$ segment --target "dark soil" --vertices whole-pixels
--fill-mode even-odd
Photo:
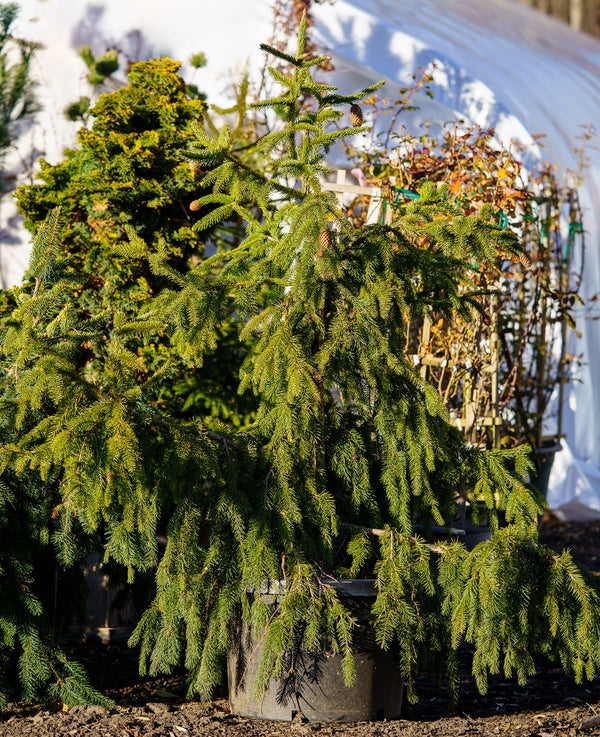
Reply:
[[[468,652],[461,653],[461,693],[458,708],[450,710],[445,692],[424,681],[419,688],[421,699],[417,705],[404,707],[401,720],[344,724],[305,723],[301,720],[286,722],[244,719],[230,714],[225,689],[209,704],[185,700],[185,675],[142,679],[137,674],[136,654],[125,646],[79,646],[74,653],[86,666],[92,682],[115,701],[116,707],[110,710],[100,707],[77,707],[55,713],[44,711],[37,705],[12,704],[0,720],[0,737],[19,737],[29,735],[40,737],[186,737],[221,735],[232,737],[289,737],[302,735],[372,737],[396,736],[401,737],[496,737],[504,735],[523,737],[565,737],[600,734],[600,677],[579,686],[552,664],[540,660],[537,674],[524,687],[498,677],[492,678],[487,696],[479,695],[470,673]],[[600,575],[600,522],[557,524],[550,518],[541,531],[542,540],[555,550],[570,548],[577,562]]]

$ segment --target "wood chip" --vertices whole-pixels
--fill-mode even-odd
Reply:
[[[587,729],[591,728],[600,724],[600,715],[597,715],[593,717],[582,722],[580,729]]]

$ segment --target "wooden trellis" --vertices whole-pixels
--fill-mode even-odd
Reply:
[[[502,423],[498,404],[500,355],[501,345],[498,334],[498,317],[495,300],[490,298],[487,307],[491,324],[477,326],[481,336],[478,344],[472,343],[467,352],[470,365],[464,363],[465,352],[453,353],[451,345],[440,343],[432,351],[432,338],[436,328],[429,316],[409,329],[415,338],[412,351],[408,350],[407,355],[419,368],[422,378],[437,385],[450,410],[452,421],[463,433],[467,439],[479,443],[483,433],[489,432],[488,442],[497,448],[501,441],[499,428]],[[392,201],[396,196],[409,197],[419,195],[394,189],[395,182],[391,181],[389,191],[385,192],[378,188],[346,183],[347,172],[341,169],[336,172],[336,182],[323,182],[323,188],[336,194],[342,209],[345,194],[365,198],[368,204],[367,222],[391,223],[392,217]],[[449,398],[447,390],[450,379],[454,388]],[[485,357],[480,353],[483,345],[486,349]]]

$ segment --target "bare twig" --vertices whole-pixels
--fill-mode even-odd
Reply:
[[[379,537],[389,534],[386,530],[357,525],[351,523],[341,522],[342,526],[352,529],[360,530]],[[445,547],[434,545],[427,543],[422,543],[426,548],[432,552],[440,554],[445,552]],[[452,528],[433,528],[434,531],[447,532],[456,535],[464,535],[464,530]],[[416,538],[410,537],[411,541],[416,541]]]

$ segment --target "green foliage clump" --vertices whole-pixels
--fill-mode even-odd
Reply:
[[[188,165],[181,160],[180,152],[190,139],[192,123],[202,121],[206,107],[200,102],[187,99],[183,83],[177,73],[178,64],[166,59],[134,64],[129,75],[129,84],[116,92],[102,96],[92,111],[93,126],[79,130],[79,148],[66,150],[64,159],[54,166],[42,160],[37,183],[20,188],[17,196],[19,209],[25,219],[26,226],[34,232],[53,208],[60,207],[64,226],[61,248],[73,257],[81,270],[103,280],[89,288],[82,300],[121,308],[149,299],[152,295],[152,275],[146,265],[127,262],[117,256],[115,248],[126,236],[125,227],[130,225],[154,252],[163,244],[169,256],[176,257],[179,266],[184,266],[188,259],[202,255],[202,245],[192,229],[193,217],[188,205],[197,186]]]
[[[111,49],[96,58],[93,56],[90,46],[84,45],[79,50],[79,55],[89,69],[87,80],[90,85],[95,86],[101,84],[119,68],[118,54],[115,49]]]
[[[54,544],[58,554],[57,561],[68,567],[88,552],[90,541],[73,517],[68,532],[61,528],[62,519],[59,512],[62,503],[57,476],[30,469],[28,452],[14,444],[16,434],[26,435],[43,419],[47,404],[42,386],[27,387],[33,400],[27,409],[23,406],[18,410],[21,377],[19,370],[28,352],[41,346],[30,340],[25,349],[16,353],[14,362],[4,363],[2,368],[4,381],[2,399],[4,409],[0,425],[0,443],[4,453],[0,483],[0,589],[2,593],[0,605],[0,709],[5,707],[9,696],[31,699],[38,695],[49,706],[93,702],[107,705],[111,702],[92,689],[81,666],[68,658],[58,644],[43,605],[53,595],[42,576],[49,573],[47,566],[40,568],[40,560],[48,558],[48,548]],[[42,280],[60,279],[60,270],[54,269],[57,234],[56,219],[53,226],[41,231],[34,246],[34,263],[38,290]],[[0,331],[4,357],[9,350],[16,331],[23,330],[23,335],[30,335],[40,314],[22,322],[19,310],[27,299],[25,292],[15,288],[9,299]],[[56,299],[62,292],[60,287],[53,291],[50,299]]]
[[[192,126],[204,124],[206,104],[187,96],[185,85],[178,73],[179,64],[166,58],[132,65],[128,86],[101,97],[90,113],[94,124],[79,131],[79,147],[66,150],[64,159],[54,166],[43,160],[37,182],[19,188],[16,201],[27,226],[34,234],[55,207],[61,208],[62,236],[58,249],[80,275],[81,286],[74,291],[73,309],[78,309],[81,319],[100,320],[109,325],[117,313],[131,318],[169,283],[168,278],[154,274],[146,259],[131,259],[122,255],[122,244],[132,237],[141,238],[149,252],[167,260],[178,269],[186,271],[202,258],[206,242],[211,240],[215,247],[227,245],[220,233],[207,234],[201,239],[192,227],[204,213],[190,208],[198,188],[198,176],[180,154],[193,138]],[[171,383],[162,387],[156,401],[186,414],[209,405],[214,416],[237,425],[243,424],[253,411],[249,402],[231,402],[231,391],[223,391],[218,378],[221,373],[234,380],[243,353],[236,346],[224,347],[220,355],[209,358],[213,378],[206,382],[173,355],[163,327],[158,323],[155,331],[135,340],[131,335],[128,345],[149,372],[170,358]],[[83,346],[80,359],[98,371],[103,371],[105,341]],[[232,329],[223,326],[223,342]]]
[[[207,120],[193,122],[184,157],[197,171],[194,236],[242,220],[244,238],[191,265],[134,217],[118,220],[109,203],[110,226],[92,219],[94,199],[80,192],[72,208],[88,208],[75,229],[67,219],[62,237],[55,210],[35,243],[28,285],[19,292],[15,309],[5,316],[2,365],[7,384],[0,405],[12,441],[0,447],[0,462],[6,473],[35,473],[58,484],[56,544],[67,550],[75,522],[88,532],[106,531],[105,554],[134,571],[156,567],[156,596],[137,626],[132,642],[141,644],[141,670],[166,671],[183,663],[190,672],[190,691],[206,695],[219,680],[236,616],[246,616],[264,645],[256,689],[282,675],[286,653],[298,640],[311,651],[327,647],[343,655],[346,682],[354,680],[352,637],[357,622],[330,580],[344,578],[374,578],[377,596],[371,612],[377,643],[395,652],[412,700],[417,671],[425,665],[441,668],[455,691],[457,684],[456,648],[464,641],[474,644],[474,671],[481,689],[500,668],[523,679],[531,672],[535,652],[556,658],[578,678],[592,675],[600,664],[600,610],[597,588],[564,556],[555,555],[538,543],[536,517],[542,506],[524,482],[529,466],[525,448],[489,451],[468,445],[450,421],[438,392],[421,377],[405,350],[407,325],[429,313],[467,316],[477,309],[476,291],[470,276],[471,258],[491,263],[499,250],[519,254],[517,235],[501,228],[489,207],[470,214],[446,198],[444,189],[424,182],[416,199],[395,209],[393,222],[354,228],[321,181],[325,156],[336,143],[365,129],[341,124],[345,109],[373,93],[377,85],[347,97],[314,79],[310,69],[328,60],[304,54],[304,19],[295,56],[265,48],[293,68],[290,75],[271,69],[283,93],[254,107],[280,113],[280,124],[243,142],[225,125],[219,130]],[[157,361],[150,371],[136,348],[162,329],[169,350],[200,370],[235,314],[246,354],[239,387],[258,401],[255,422],[238,430],[218,428],[208,415],[185,418],[157,400],[161,387],[172,383],[171,361]],[[118,262],[126,275],[147,269],[153,294],[114,309],[81,311],[79,298],[91,271],[72,265],[101,257],[97,242],[113,243],[113,229],[121,228]],[[489,516],[493,536],[470,551],[456,536],[453,525],[459,500],[465,497]],[[118,178],[119,130],[108,130],[97,143],[98,157],[116,180],[96,202],[129,201],[127,183]],[[70,244],[84,222],[91,240],[81,255]],[[155,527],[164,519],[167,547],[159,558]],[[80,346],[101,358],[100,368],[81,361]],[[141,198],[147,214],[154,200]]]

